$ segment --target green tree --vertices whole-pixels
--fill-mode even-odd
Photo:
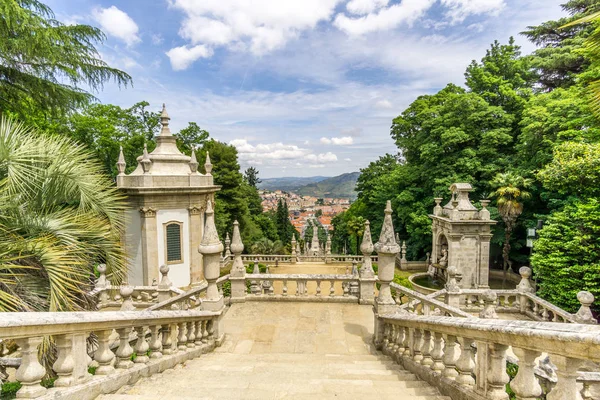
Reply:
[[[252,246],[252,253],[255,254],[271,255],[274,254],[285,254],[285,247],[280,240],[272,241],[266,238],[262,238],[256,242]]]
[[[354,254],[359,254],[359,238],[363,235],[364,229],[364,223],[365,221],[363,217],[357,216],[359,217],[352,217],[347,223],[348,234],[352,237],[354,237],[355,241]]]
[[[280,241],[286,245],[291,242],[292,237],[294,233],[296,233],[294,226],[291,223],[289,216],[289,212],[287,204],[284,200],[280,199],[278,203],[277,208],[275,215],[275,222],[277,229]]]
[[[593,198],[586,200],[577,200],[566,206],[563,210],[553,213],[545,223],[543,229],[539,231],[539,239],[534,243],[533,254],[531,258],[531,263],[538,282],[538,295],[556,305],[570,312],[576,312],[579,306],[576,296],[579,291],[584,290],[592,292],[596,297],[600,296],[600,229],[600,203],[597,199]],[[593,307],[596,312],[600,311],[597,301]]]
[[[95,45],[104,42],[105,36],[99,29],[86,25],[66,25],[56,20],[51,9],[37,0],[12,0],[0,2],[0,82],[0,105],[3,110],[15,113],[22,117],[26,117],[28,113],[39,110],[51,114],[60,115],[83,106],[96,98],[86,90],[96,90],[102,88],[104,83],[114,79],[120,86],[131,83],[131,77],[124,72],[111,67],[101,59]]]
[[[87,294],[91,287],[94,265],[106,262],[111,282],[118,284],[126,272],[126,264],[120,240],[123,227],[122,217],[125,207],[123,200],[90,152],[63,137],[45,135],[14,121],[3,117],[0,123],[0,311],[71,311],[91,308]]]
[[[528,199],[532,196],[526,189],[530,187],[532,183],[531,179],[522,177],[510,172],[498,174],[491,183],[496,189],[492,195],[496,197],[496,201],[499,213],[504,223],[504,241],[502,254],[503,258],[503,267],[505,272],[513,265],[510,259],[511,239],[512,233],[516,225],[517,220],[523,211],[523,201]]]
[[[187,155],[191,155],[192,148],[193,149],[201,148],[209,137],[209,133],[205,130],[199,127],[196,122],[189,122],[187,127],[182,129],[176,134],[177,138],[177,145],[179,150],[183,153]]]
[[[244,178],[247,183],[252,187],[257,190],[259,184],[263,181],[258,178],[259,171],[254,167],[250,167],[245,170],[244,174]]]

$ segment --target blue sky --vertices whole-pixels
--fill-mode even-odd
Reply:
[[[494,39],[504,42],[513,34],[526,54],[535,48],[518,34],[527,26],[563,16],[559,5],[565,0],[270,0],[48,0],[59,20],[68,23],[85,23],[100,27],[109,37],[99,48],[103,58],[112,65],[128,72],[133,78],[133,87],[119,88],[110,83],[97,95],[101,101],[126,107],[146,99],[157,112],[164,101],[171,117],[172,129],[177,130],[194,120],[215,138],[238,147],[242,168],[256,166],[262,177],[332,175],[356,171],[387,152],[397,152],[388,130],[393,118],[398,115],[419,95],[436,92],[450,82],[463,85],[463,72],[472,59],[480,59]]]

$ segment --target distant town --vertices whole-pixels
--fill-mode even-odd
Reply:
[[[288,207],[290,219],[296,230],[303,235],[309,221],[317,219],[325,230],[332,230],[331,223],[333,217],[349,208],[350,202],[350,198],[331,198],[329,197],[321,198],[313,196],[305,196],[299,195],[290,191],[274,190],[258,190],[262,201],[263,212],[272,211],[276,210],[279,200],[285,201]]]

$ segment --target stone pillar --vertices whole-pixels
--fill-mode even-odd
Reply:
[[[478,265],[479,269],[477,279],[477,287],[480,288],[485,289],[489,288],[489,269],[490,247],[490,242],[492,238],[493,234],[485,234],[481,233],[479,236],[479,261]]]
[[[374,300],[375,278],[372,263],[371,255],[374,250],[370,230],[370,223],[367,219],[365,222],[364,232],[360,249],[363,255],[363,259],[359,277],[360,285],[360,295],[359,304],[373,304]]]
[[[223,307],[223,298],[219,294],[218,288],[216,282],[219,277],[220,273],[219,261],[224,247],[219,239],[214,221],[214,213],[212,203],[209,199],[207,206],[204,235],[198,250],[203,256],[203,260],[205,277],[208,282],[206,298],[203,302],[204,309],[214,311],[220,311]]]
[[[234,256],[233,263],[230,274],[231,288],[231,303],[241,302],[245,302],[246,298],[246,270],[242,261],[241,254],[244,248],[241,238],[238,221],[234,221],[233,238],[231,245],[231,250]]]
[[[497,294],[490,289],[489,289],[484,292],[482,296],[484,301],[484,309],[480,312],[479,317],[483,319],[497,319],[498,317],[496,311]]]
[[[201,242],[203,231],[203,220],[202,216],[203,210],[200,206],[193,206],[189,207],[190,235],[190,280],[192,286],[197,286],[204,282],[204,275],[202,261],[202,254],[197,251],[198,248]]]
[[[156,209],[149,207],[142,207],[140,210],[142,222],[141,226],[142,246],[142,267],[143,285],[150,286],[154,278],[158,280],[158,253],[157,232]]]
[[[397,308],[391,294],[390,284],[394,277],[395,267],[395,259],[400,250],[400,246],[395,241],[393,224],[391,214],[392,214],[391,201],[388,200],[386,204],[385,215],[383,224],[379,240],[374,247],[378,254],[378,281],[380,285],[379,295],[375,300],[374,304],[375,322],[374,341],[377,348],[381,348],[383,337],[383,327],[379,320],[378,315],[385,314],[393,311]]]
[[[328,232],[327,233],[327,237],[325,247],[325,262],[328,263],[330,262],[331,252],[331,238]]]
[[[171,296],[171,289],[172,283],[169,278],[168,275],[170,268],[168,265],[161,265],[159,270],[161,274],[161,279],[159,285],[157,286],[158,296],[158,303],[168,300]]]
[[[456,278],[457,272],[457,268],[454,266],[449,266],[447,269],[447,279],[445,287],[446,291],[445,303],[450,306],[457,308],[460,308],[460,301],[461,291],[460,287],[457,282]]]
[[[401,251],[401,263],[403,264],[407,263],[406,254],[407,247],[405,241],[402,242]]]
[[[592,293],[585,291],[581,291],[577,293],[577,298],[581,305],[580,309],[578,311],[575,315],[575,319],[576,319],[578,323],[587,324],[598,324],[591,311],[590,307],[593,303],[595,299]]]
[[[230,244],[231,242],[229,237],[229,233],[227,231],[225,241],[225,249],[224,258],[227,258],[231,256]]]

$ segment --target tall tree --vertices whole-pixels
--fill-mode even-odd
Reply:
[[[259,185],[262,181],[258,176],[259,172],[256,168],[251,166],[252,167],[247,168],[244,173],[244,178],[247,183],[252,187],[256,189],[258,188],[258,183]]]
[[[209,134],[205,129],[200,128],[196,122],[189,122],[187,127],[180,130],[177,134],[177,145],[179,150],[185,154],[190,155],[192,150],[202,147],[204,143],[208,140]]]
[[[491,183],[497,189],[492,193],[496,199],[498,210],[504,223],[504,242],[502,251],[504,271],[506,272],[512,265],[510,258],[511,238],[513,232],[518,218],[523,211],[523,201],[528,199],[531,195],[526,189],[530,187],[532,183],[531,179],[522,177],[510,172],[498,174]]]
[[[59,115],[87,104],[96,98],[86,89],[96,90],[101,88],[104,83],[113,80],[122,86],[131,83],[131,77],[124,72],[111,67],[101,59],[95,45],[103,42],[105,36],[99,29],[85,25],[66,25],[56,20],[51,9],[37,0],[9,0],[0,2],[0,84],[0,105],[2,109],[22,116],[33,110],[38,110]]]

